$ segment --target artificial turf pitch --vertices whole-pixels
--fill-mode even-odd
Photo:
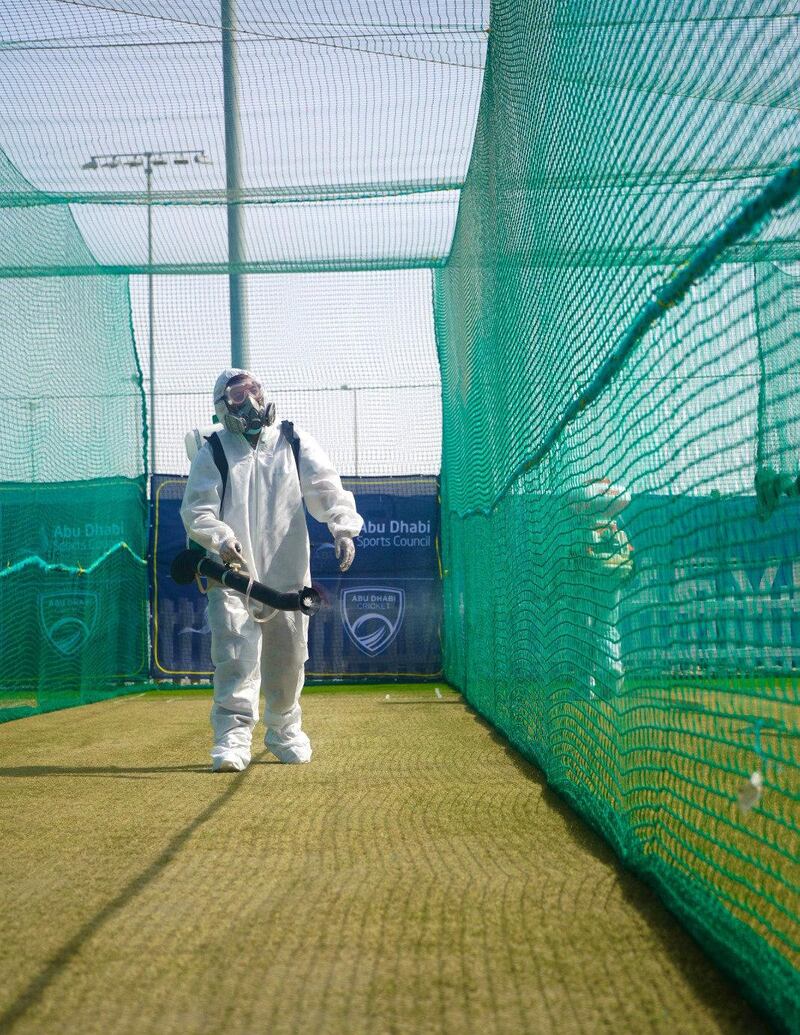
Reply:
[[[211,774],[207,767],[209,697],[166,691],[27,718],[0,726],[0,834],[0,1033],[242,1033],[430,1033],[761,1032],[768,1030],[642,883],[621,868],[610,849],[545,786],[542,776],[446,688],[394,686],[306,697],[303,715],[316,752],[309,766],[281,766],[261,749],[245,774]]]

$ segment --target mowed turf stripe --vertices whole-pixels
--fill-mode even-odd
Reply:
[[[645,887],[619,867],[610,850],[545,785],[539,775],[453,694],[412,686],[305,698],[305,723],[316,748],[311,766],[280,766],[261,753],[246,774],[208,773],[208,698],[154,695],[26,719],[0,727],[3,856],[0,932],[2,1032],[222,1032],[475,1032],[755,1032],[767,1030]]]

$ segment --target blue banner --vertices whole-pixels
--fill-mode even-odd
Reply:
[[[651,671],[745,673],[757,670],[788,672],[800,668],[800,500],[782,500],[775,513],[766,521],[758,519],[755,497],[693,497],[644,495],[634,498],[621,517],[635,551],[636,575],[622,592],[620,627],[623,654],[629,670]]]
[[[323,599],[323,608],[310,622],[308,679],[324,681],[336,680],[434,678],[441,674],[441,587],[437,545],[439,532],[438,481],[435,477],[344,478],[345,487],[353,492],[366,526],[356,541],[356,558],[350,571],[343,575],[338,569],[328,528],[308,516],[312,580]],[[172,559],[186,545],[186,535],[178,512],[186,481],[184,477],[157,476],[153,484],[154,515],[152,552],[153,678],[206,680],[211,677],[210,636],[205,600],[195,585],[179,586],[168,575]]]

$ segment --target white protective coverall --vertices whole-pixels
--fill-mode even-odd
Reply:
[[[243,560],[253,578],[283,593],[310,585],[310,553],[303,499],[314,519],[327,524],[332,536],[357,537],[363,525],[352,494],[345,490],[326,453],[308,433],[295,427],[300,442],[299,471],[291,448],[277,422],[261,431],[255,448],[242,436],[220,427],[218,433],[230,468],[220,517],[221,476],[207,441],[193,460],[180,513],[188,535],[217,559],[221,545],[235,537],[241,543]],[[309,761],[311,745],[302,730],[299,700],[304,681],[304,664],[307,658],[308,617],[299,612],[271,611],[251,602],[250,607],[259,617],[273,616],[264,624],[257,623],[248,611],[244,597],[232,590],[214,584],[208,593],[208,610],[212,634],[212,661],[215,667],[211,721],[214,737],[212,761],[235,758],[244,769],[250,761],[252,730],[257,721],[260,691],[265,697],[266,746],[282,762]],[[218,400],[229,380],[243,371],[228,368],[217,380],[213,397]]]

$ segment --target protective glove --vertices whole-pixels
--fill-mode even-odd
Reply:
[[[348,536],[342,535],[335,538],[335,551],[336,557],[339,562],[340,571],[344,572],[348,570],[352,564],[355,556],[355,547],[352,538]]]
[[[242,547],[238,540],[234,538],[230,538],[220,546],[219,553],[221,559],[224,564],[228,566],[235,566],[243,571],[247,571],[247,566],[242,554]]]

